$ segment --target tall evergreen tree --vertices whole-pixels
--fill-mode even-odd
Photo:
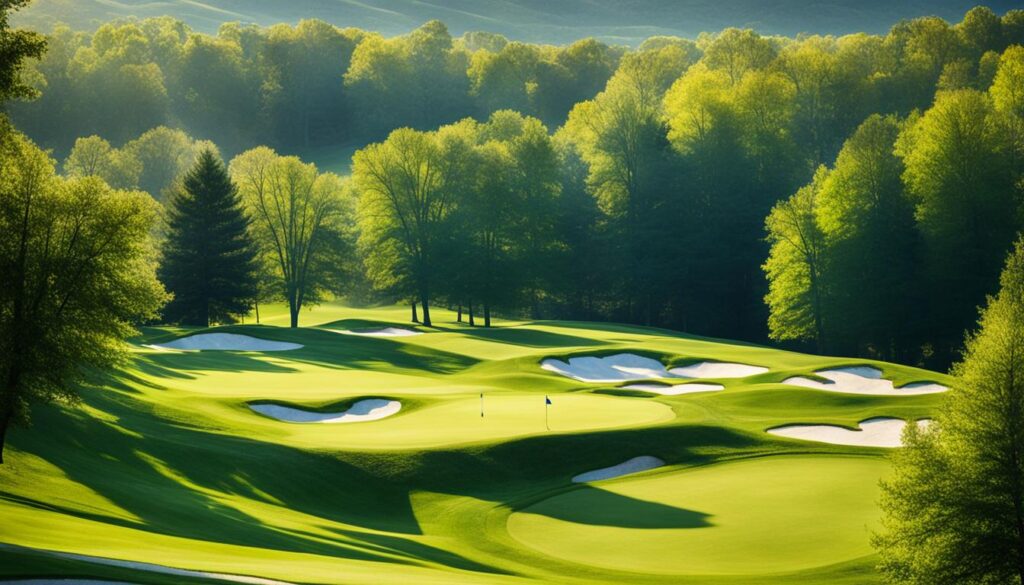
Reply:
[[[964,361],[953,368],[957,381],[935,423],[926,431],[918,431],[912,424],[904,436],[907,447],[896,455],[894,476],[883,484],[883,530],[873,541],[881,556],[881,569],[892,582],[935,585],[990,584],[1019,584],[1024,582],[1024,240],[1019,240],[1002,274],[999,296],[991,299],[980,320],[980,332],[968,338]]]
[[[164,312],[165,319],[183,324],[205,326],[212,322],[230,322],[235,315],[243,314],[251,308],[256,292],[256,248],[248,232],[249,220],[244,211],[237,188],[231,180],[224,165],[211,150],[205,150],[184,178],[182,187],[171,199],[168,237],[163,250],[163,260],[159,270],[160,279],[174,296]]]

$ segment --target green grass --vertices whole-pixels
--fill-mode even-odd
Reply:
[[[7,463],[0,468],[0,543],[304,583],[638,583],[877,582],[868,534],[876,519],[877,482],[887,470],[886,451],[803,442],[767,435],[765,429],[794,422],[854,425],[868,416],[926,417],[942,396],[893,397],[849,395],[781,385],[783,379],[830,367],[870,362],[901,384],[920,380],[951,381],[943,375],[885,363],[812,356],[640,327],[572,322],[500,322],[490,331],[455,323],[454,314],[436,309],[436,327],[415,337],[379,338],[343,335],[330,330],[408,324],[408,307],[356,309],[330,304],[303,313],[301,329],[287,329],[283,307],[261,307],[261,322],[217,329],[306,345],[290,352],[160,352],[136,347],[131,365],[86,389],[80,406],[35,407],[33,427],[11,432]],[[725,391],[675,396],[616,393],[616,385],[581,383],[538,368],[543,358],[623,352],[641,353],[674,364],[705,358],[768,366],[770,371],[744,380],[722,380]],[[309,425],[278,422],[250,411],[249,404],[266,401],[321,410],[371,396],[401,400],[403,410],[388,419],[357,424]],[[0,577],[85,576],[155,584],[173,581],[165,577],[0,548]],[[570,483],[571,476],[641,455],[661,457],[670,466],[640,475],[584,486]],[[166,341],[198,330],[148,328],[135,344]],[[544,395],[551,396],[550,431],[544,427]],[[485,394],[486,417],[479,417],[479,393]]]

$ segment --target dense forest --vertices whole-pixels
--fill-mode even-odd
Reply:
[[[1024,218],[1024,10],[998,14],[979,6],[954,25],[933,16],[901,22],[885,35],[775,37],[732,28],[695,38],[651,37],[633,50],[587,38],[561,47],[513,42],[498,34],[468,33],[455,39],[438,20],[396,38],[307,19],[296,26],[224,24],[215,35],[203,34],[170,17],[110,22],[89,33],[58,26],[46,39],[47,51],[20,73],[40,97],[6,105],[14,125],[60,160],[66,177],[99,177],[115,189],[146,191],[163,205],[165,217],[180,217],[188,178],[221,164],[230,178],[225,206],[235,201],[246,217],[255,273],[245,302],[215,320],[231,320],[268,299],[288,299],[297,323],[302,305],[335,294],[359,301],[406,300],[427,324],[431,303],[459,307],[486,326],[492,313],[539,318],[615,320],[751,341],[777,340],[826,351],[944,367],[955,357],[986,296],[997,291],[1000,269]],[[160,242],[173,242],[166,225],[155,230]]]

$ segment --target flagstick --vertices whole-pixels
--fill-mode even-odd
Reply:
[[[545,399],[545,425],[547,430],[550,431],[549,423],[548,418],[549,409],[550,403],[549,405],[548,400],[546,396]]]
[[[483,393],[480,393],[480,415],[482,419],[484,416],[484,414]]]

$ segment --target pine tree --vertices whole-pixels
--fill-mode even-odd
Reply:
[[[935,585],[988,584],[1021,584],[1024,580],[1024,240],[1020,240],[1001,277],[1001,292],[989,302],[980,319],[980,330],[968,339],[963,361],[953,369],[957,379],[934,425],[925,432],[910,424],[904,438],[908,446],[896,455],[894,477],[883,483],[883,531],[874,539],[881,556],[881,569],[892,582]]]
[[[165,307],[164,316],[168,321],[191,325],[207,326],[212,322],[232,322],[235,316],[250,311],[256,294],[256,248],[249,234],[249,220],[244,211],[238,191],[228,174],[225,166],[213,152],[206,150],[199,157],[170,201],[168,237],[164,246],[159,277],[175,298]]]

